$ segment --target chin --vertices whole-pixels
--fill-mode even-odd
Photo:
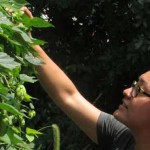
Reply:
[[[119,118],[120,114],[118,109],[116,110],[115,111],[113,114],[114,117],[118,120],[120,117]]]
[[[113,113],[113,115],[115,118],[116,119],[122,123],[126,125],[127,124],[125,120],[126,120],[125,115],[126,114],[122,114],[124,113],[118,109]]]
[[[121,113],[119,109],[117,109],[113,114],[113,115],[118,121],[123,122],[124,118],[123,120],[123,116],[122,111]]]

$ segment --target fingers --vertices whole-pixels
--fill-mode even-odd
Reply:
[[[11,14],[13,13],[13,10],[9,9],[10,8],[5,8],[6,11]]]
[[[33,16],[29,9],[26,7],[22,7],[21,10],[24,11],[24,12],[28,17],[33,18]]]
[[[22,7],[21,10],[22,11],[30,18],[33,18],[33,16],[29,9],[26,7]],[[14,11],[8,8],[5,8],[5,9],[8,13],[13,14],[14,12]]]

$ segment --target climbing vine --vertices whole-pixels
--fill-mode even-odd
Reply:
[[[26,88],[25,83],[33,84],[37,81],[36,74],[35,66],[44,64],[38,57],[38,53],[31,47],[34,45],[42,45],[46,42],[37,39],[29,37],[29,33],[33,27],[53,27],[53,25],[47,22],[40,18],[35,17],[30,19],[21,9],[24,5],[30,5],[24,0],[1,0],[0,7],[0,148],[3,149],[26,150],[34,148],[34,138],[43,133],[39,131],[26,126],[26,119],[32,119],[36,114],[34,106],[34,102],[37,98],[30,96]],[[7,12],[8,9],[14,13]]]

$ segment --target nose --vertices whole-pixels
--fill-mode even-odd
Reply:
[[[132,87],[128,88],[124,90],[123,91],[123,95],[128,98],[129,98],[133,97],[131,95]]]

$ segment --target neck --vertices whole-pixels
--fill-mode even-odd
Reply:
[[[150,133],[148,132],[147,132],[147,133],[143,135],[142,133],[141,135],[141,133],[135,136],[134,134],[136,145],[135,146],[135,150],[150,150],[150,135],[146,135]]]

